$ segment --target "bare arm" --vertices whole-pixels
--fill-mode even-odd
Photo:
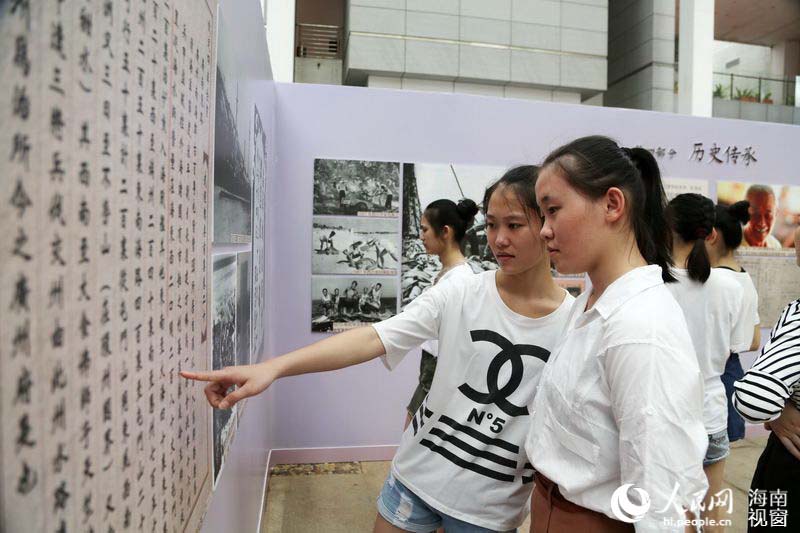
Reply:
[[[209,382],[204,391],[209,402],[215,408],[226,409],[231,407],[241,400],[260,393],[281,377],[334,370],[358,364],[375,358],[385,353],[385,349],[374,327],[368,326],[355,329],[330,337],[276,358],[271,359],[255,365],[234,366],[215,371],[203,372],[181,371],[181,376],[188,379]],[[239,386],[235,391],[227,392],[233,384]]]
[[[275,379],[295,375],[335,370],[359,364],[375,358],[385,353],[384,347],[378,335],[373,327],[367,326],[347,331],[327,338],[279,357],[265,361],[260,365],[269,365],[275,373]]]
[[[759,323],[754,328],[754,332],[753,339],[752,343],[748,351],[755,351],[759,349],[761,342],[761,328]]]
[[[774,420],[765,423],[764,427],[772,431],[779,439],[787,450],[796,458],[800,460],[800,413],[791,400],[787,400],[780,416]]]

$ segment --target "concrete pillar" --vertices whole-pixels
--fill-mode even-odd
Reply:
[[[674,67],[675,57],[675,0],[653,0],[648,2],[637,0],[612,0],[609,5],[608,88],[603,98],[605,106],[671,112],[675,111],[674,85],[675,81]]]
[[[267,40],[272,71],[274,80],[280,82],[293,82],[294,74],[295,17],[295,0],[263,0],[265,5]]]
[[[678,109],[679,113],[698,116],[712,116],[714,28],[714,0],[682,0],[680,4],[679,27],[679,50]]]
[[[771,58],[771,73],[780,77],[788,76],[793,77],[800,74],[800,41],[794,40],[789,40],[778,43],[772,47]]]

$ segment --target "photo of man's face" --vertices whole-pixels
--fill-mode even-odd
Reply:
[[[745,198],[750,202],[749,212],[750,216],[750,220],[744,229],[744,236],[747,245],[754,247],[768,247],[767,241],[772,231],[775,220],[776,210],[776,203],[774,194],[769,188],[763,187],[751,187]]]

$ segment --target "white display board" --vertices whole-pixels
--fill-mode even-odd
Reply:
[[[0,94],[0,145],[9,156],[1,164],[0,299],[3,311],[0,329],[2,488],[0,506],[0,529],[7,531],[179,531],[198,528],[211,489],[208,408],[198,401],[199,388],[177,378],[179,369],[208,367],[208,315],[209,229],[205,221],[209,198],[214,13],[205,2],[183,0],[167,3],[138,0],[123,2],[72,2],[4,2],[0,8]]]

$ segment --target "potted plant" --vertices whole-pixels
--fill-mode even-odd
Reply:
[[[762,103],[769,104],[773,104],[772,94],[771,92],[767,92],[762,99]]]
[[[741,101],[748,102],[758,102],[758,97],[752,89],[736,89],[736,99]]]
[[[715,85],[713,92],[713,97],[718,98],[726,98],[726,91],[722,84],[719,84],[719,83]]]

